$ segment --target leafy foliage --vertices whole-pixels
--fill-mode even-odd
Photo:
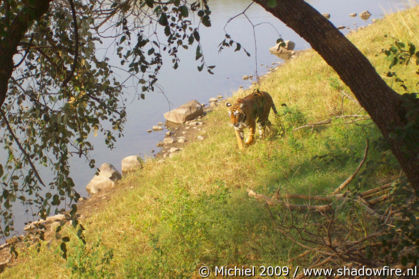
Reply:
[[[206,66],[200,43],[199,29],[201,25],[210,26],[210,9],[205,1],[191,1],[170,0],[163,3],[155,1],[88,1],[64,0],[47,2],[17,1],[6,0],[0,4],[0,52],[12,56],[15,63],[7,83],[6,99],[1,104],[1,124],[0,142],[7,157],[0,160],[0,174],[2,189],[0,194],[1,234],[8,237],[14,230],[11,209],[14,202],[21,202],[36,215],[43,218],[70,205],[73,223],[77,226],[75,202],[79,199],[70,172],[69,159],[73,156],[88,158],[90,167],[95,167],[95,161],[88,156],[93,147],[88,136],[101,132],[108,147],[112,148],[117,138],[123,135],[123,127],[126,115],[123,93],[125,80],[116,79],[115,71],[122,71],[137,79],[142,91],[139,97],[145,99],[145,93],[153,90],[163,63],[163,52],[168,54],[175,70],[180,63],[178,55],[179,50],[195,47],[199,71],[205,68],[211,73],[214,66]],[[100,45],[108,45],[111,38],[115,43],[121,66],[111,65],[108,56],[100,57],[97,50]],[[49,6],[48,12],[33,21],[23,11],[39,8],[40,4]],[[23,37],[19,38],[9,31],[12,24],[24,29]],[[19,41],[14,53],[4,53],[11,39]],[[51,179],[46,182],[40,174],[51,171]],[[195,15],[200,20],[194,21]]]

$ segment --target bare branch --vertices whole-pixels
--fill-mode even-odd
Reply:
[[[9,132],[12,136],[14,140],[18,146],[20,150],[24,155],[28,161],[30,165],[30,166],[34,172],[35,175],[39,182],[44,186],[46,186],[45,185],[39,174],[30,157],[24,149],[21,144],[19,140],[13,131],[7,118],[3,110],[1,108],[0,110],[0,114],[1,114],[4,121]]]
[[[264,195],[256,193],[252,190],[248,189],[247,192],[248,192],[248,196],[256,199],[262,201],[266,202],[269,206],[278,205],[282,205],[286,207],[291,210],[303,210],[316,211],[321,213],[325,213],[330,211],[332,209],[330,205],[312,205],[296,204],[292,204],[285,201],[275,200],[272,199]]]
[[[362,160],[353,174],[349,177],[338,187],[337,187],[333,193],[334,194],[336,194],[344,189],[355,177],[358,173],[365,162],[368,154],[369,146],[369,141],[370,140],[366,139],[366,145],[364,153],[364,156]]]
[[[68,0],[70,4],[73,20],[74,28],[75,44],[74,49],[75,53],[74,54],[74,58],[71,70],[67,77],[64,81],[62,85],[63,88],[65,88],[67,84],[71,79],[73,76],[77,65],[78,57],[78,46],[79,42],[78,29],[76,13],[73,0]]]

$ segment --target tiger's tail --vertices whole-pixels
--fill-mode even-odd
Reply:
[[[274,103],[272,101],[272,109],[275,114],[278,115],[278,113]]]

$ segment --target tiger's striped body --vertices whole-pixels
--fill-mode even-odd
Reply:
[[[226,103],[226,105],[229,109],[229,113],[231,121],[236,131],[236,136],[240,150],[244,147],[243,140],[244,137],[243,128],[248,127],[249,129],[249,135],[245,143],[248,145],[253,144],[256,125],[258,122],[260,135],[263,136],[267,125],[270,128],[271,124],[268,119],[271,108],[277,115],[277,111],[271,96],[266,92],[255,90],[253,93],[243,98],[238,99],[235,104]]]

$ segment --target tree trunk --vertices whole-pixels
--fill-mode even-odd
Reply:
[[[38,0],[36,1],[22,1],[26,5],[12,18],[6,16],[1,19],[0,26],[6,26],[7,28],[4,34],[1,38],[0,43],[0,109],[7,96],[8,83],[14,70],[14,63],[13,58],[18,50],[18,46],[33,23],[33,22],[38,20],[48,11],[49,5],[52,0]],[[6,6],[0,8],[7,13],[9,8]],[[1,5],[8,5],[5,0]]]
[[[270,7],[267,0],[254,0],[296,32],[308,42],[338,74],[342,80],[351,90],[361,105],[369,114],[381,131],[386,140],[390,143],[392,151],[399,162],[409,181],[414,188],[418,196],[419,192],[419,157],[411,150],[406,152],[407,142],[403,139],[394,139],[390,137],[391,133],[395,132],[396,128],[401,128],[406,125],[405,112],[401,105],[401,97],[387,85],[367,59],[333,24],[307,3],[302,0],[277,0],[275,7]]]

